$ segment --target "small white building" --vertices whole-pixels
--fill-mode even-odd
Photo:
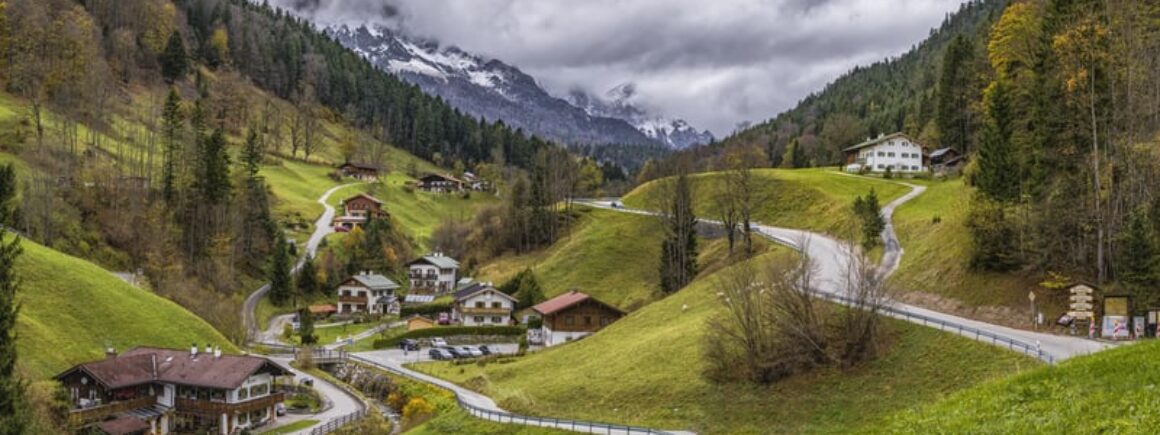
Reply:
[[[461,322],[461,326],[499,326],[508,325],[517,300],[488,284],[477,283],[455,292],[455,299],[452,309],[452,319]]]
[[[385,276],[367,271],[352,276],[339,285],[336,290],[338,298],[337,302],[338,314],[350,314],[362,312],[373,314],[397,314],[400,308],[395,291],[401,287]]]
[[[881,173],[889,170],[895,173],[914,173],[928,171],[928,166],[925,154],[925,148],[904,134],[900,132],[888,135],[882,135],[845,149],[846,162],[845,171],[850,172],[860,172],[864,170]]]
[[[451,292],[456,286],[459,262],[440,253],[434,253],[412,261],[408,264],[410,285],[411,291],[424,290],[439,293]]]

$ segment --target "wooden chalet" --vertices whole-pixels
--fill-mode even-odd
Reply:
[[[422,190],[435,193],[446,193],[462,191],[465,187],[465,182],[449,175],[429,174],[419,179],[417,186]]]
[[[599,330],[624,316],[624,312],[615,307],[600,301],[584,293],[573,290],[531,307],[533,311],[541,316],[543,323],[537,338],[541,340],[545,346],[552,346],[587,336]]]
[[[376,165],[365,163],[350,162],[348,161],[338,167],[339,172],[344,176],[356,178],[356,179],[369,181],[378,179],[380,168]]]

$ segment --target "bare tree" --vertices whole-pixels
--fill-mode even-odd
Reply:
[[[865,256],[855,252],[851,245],[844,248],[852,253],[848,262],[844,286],[844,295],[849,309],[843,311],[841,327],[844,345],[840,359],[848,367],[873,358],[878,350],[882,316],[881,311],[883,306],[889,302],[892,292],[885,280],[885,274]]]

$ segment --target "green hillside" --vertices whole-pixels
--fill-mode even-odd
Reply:
[[[108,345],[120,350],[143,345],[185,348],[194,343],[220,345],[224,351],[237,352],[236,348],[220,333],[203,320],[172,302],[143,289],[132,286],[92,263],[54,251],[25,239],[21,241],[24,252],[17,262],[17,271],[23,282],[18,296],[21,307],[17,330],[20,367],[32,379],[44,379],[77,363],[102,357]]]
[[[1057,366],[1045,367],[1004,379],[989,382],[953,395],[946,399],[897,416],[889,425],[879,428],[883,431],[920,434],[939,433],[1154,433],[1160,422],[1160,413],[1154,412],[1160,404],[1155,388],[1160,381],[1160,342],[1151,342],[1130,345],[1089,356],[1072,359]]]
[[[857,196],[864,195],[872,188],[876,190],[882,205],[910,191],[908,187],[885,180],[847,175],[828,169],[785,170],[781,169],[758,169],[753,171],[758,187],[755,197],[759,199],[754,217],[755,221],[770,225],[811,230],[834,234],[848,234],[853,228],[852,203]],[[695,212],[701,217],[715,219],[716,207],[713,198],[724,188],[725,172],[693,174]],[[656,180],[641,186],[624,196],[624,203],[631,207],[656,209],[660,199],[658,189],[661,184]]]
[[[905,251],[898,269],[891,278],[905,290],[922,292],[953,299],[971,306],[999,305],[1022,309],[1026,304],[1026,290],[1036,287],[1036,280],[1023,274],[976,271],[970,269],[969,261],[973,242],[966,226],[970,200],[970,190],[960,178],[948,181],[929,183],[926,192],[896,209],[894,219],[896,232]],[[939,285],[930,285],[934,281]]]
[[[702,277],[682,291],[641,308],[597,334],[577,342],[539,352],[518,361],[500,365],[451,365],[440,363],[419,365],[419,369],[487,393],[507,409],[517,412],[631,424],[670,429],[687,429],[702,433],[768,433],[774,421],[778,432],[860,432],[899,411],[925,403],[976,383],[1015,372],[1039,363],[1013,353],[997,352],[993,347],[926,328],[894,322],[890,350],[881,360],[851,371],[827,370],[801,376],[767,387],[733,384],[719,385],[703,380],[702,331],[708,318],[722,309],[714,297],[714,282],[711,275]]]

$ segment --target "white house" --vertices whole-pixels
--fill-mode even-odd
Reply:
[[[508,325],[517,300],[488,284],[477,283],[464,288],[455,293],[455,299],[452,309],[453,320],[460,321],[463,326],[495,326]]]
[[[846,164],[845,171],[850,172],[859,172],[863,170],[874,172],[884,172],[888,169],[896,173],[912,173],[926,171],[928,167],[925,156],[925,148],[901,132],[888,135],[879,135],[876,139],[871,139],[843,150],[846,156]]]
[[[412,291],[419,290],[426,290],[441,293],[449,292],[455,288],[459,263],[454,259],[446,256],[441,253],[434,253],[412,261],[408,264],[409,270],[410,287]]]
[[[398,313],[399,305],[395,291],[401,287],[385,276],[367,271],[352,276],[340,284],[336,290],[338,297],[338,314],[347,314],[363,312],[375,314]]]

